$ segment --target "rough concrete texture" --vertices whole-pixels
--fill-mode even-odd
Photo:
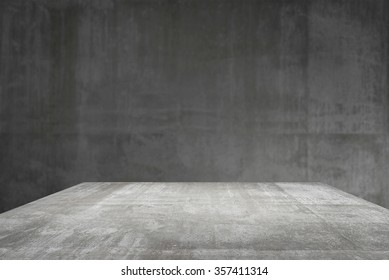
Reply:
[[[84,183],[10,211],[0,214],[0,259],[389,259],[389,210],[368,202],[326,185],[318,183],[133,183]]]
[[[154,0],[95,0],[2,0],[0,6],[0,211],[4,211],[83,181],[322,181],[378,204],[389,208],[389,186],[388,41],[388,3],[384,0],[258,0],[253,1],[205,0],[160,1]]]

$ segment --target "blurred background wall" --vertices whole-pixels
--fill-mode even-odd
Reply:
[[[389,108],[388,71],[389,4],[384,0],[257,0],[253,1],[225,0],[166,0],[2,0],[0,4],[0,212],[7,210],[84,181],[320,181],[389,208]]]

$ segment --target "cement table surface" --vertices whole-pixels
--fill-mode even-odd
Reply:
[[[0,214],[0,259],[389,259],[389,210],[321,183],[83,183],[4,213]]]

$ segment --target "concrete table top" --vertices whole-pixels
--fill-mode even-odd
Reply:
[[[389,259],[389,210],[321,183],[83,183],[4,213],[0,214],[0,259]]]

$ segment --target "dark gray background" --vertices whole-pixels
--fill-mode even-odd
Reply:
[[[0,212],[4,211],[83,181],[321,181],[389,208],[389,118],[388,63],[389,5],[386,0],[301,1],[297,0],[217,1],[150,1],[2,0],[0,7]]]

